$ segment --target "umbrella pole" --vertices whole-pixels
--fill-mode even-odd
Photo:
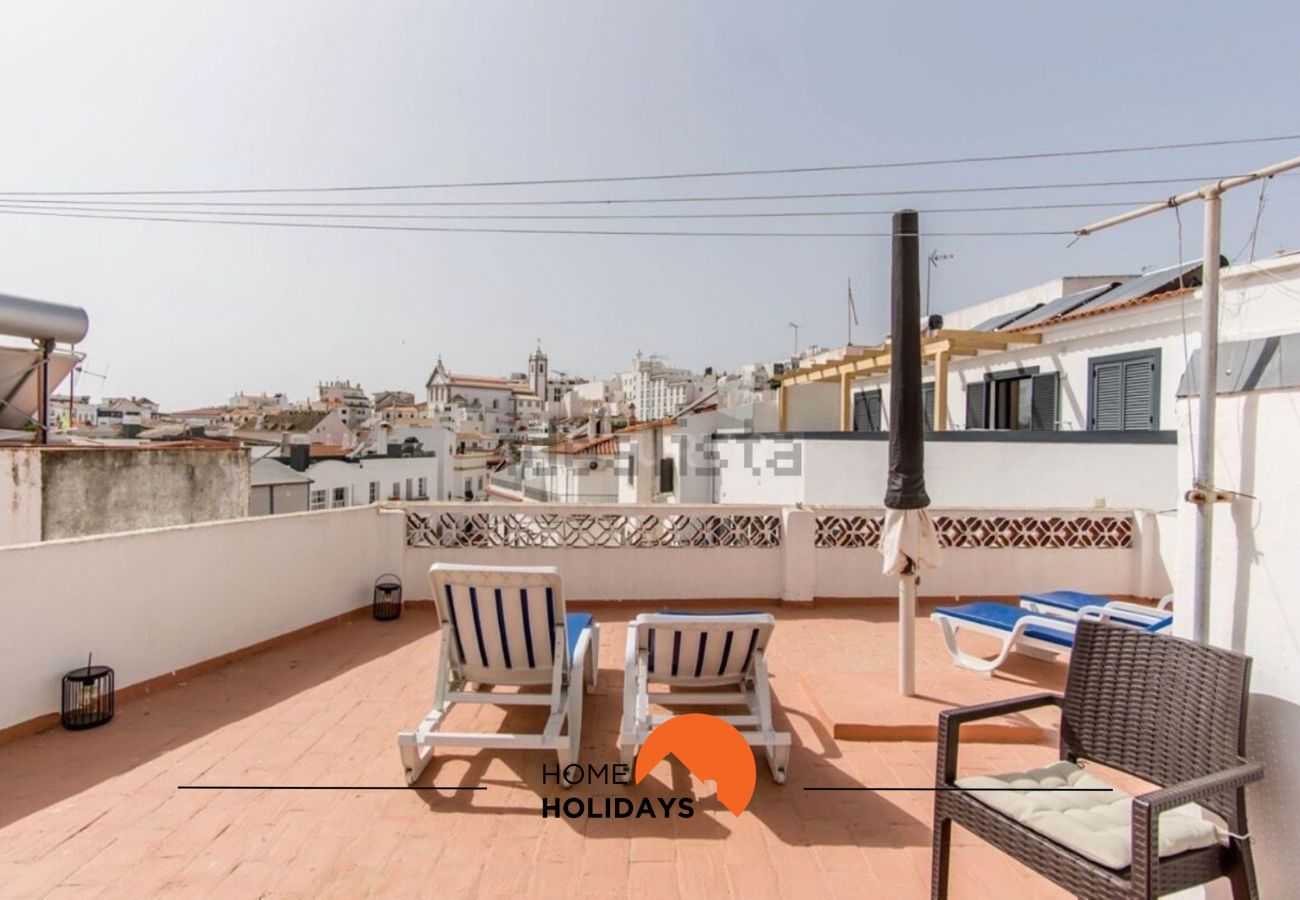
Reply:
[[[899,579],[898,610],[899,663],[898,684],[900,696],[915,696],[915,630],[917,578],[914,569],[914,564],[909,561],[907,568]]]

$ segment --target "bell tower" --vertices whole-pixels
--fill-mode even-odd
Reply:
[[[535,350],[530,356],[528,370],[530,387],[544,405],[548,401],[549,369],[548,358],[541,348],[539,339]]]

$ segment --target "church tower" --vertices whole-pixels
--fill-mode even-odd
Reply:
[[[544,405],[548,401],[549,369],[548,358],[541,348],[539,338],[536,350],[530,356],[528,362],[529,383],[533,391]]]

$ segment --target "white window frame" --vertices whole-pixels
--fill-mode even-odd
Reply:
[[[314,511],[327,509],[328,499],[328,491],[322,488],[310,490],[309,495],[309,510]]]

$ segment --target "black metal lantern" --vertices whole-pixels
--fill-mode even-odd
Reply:
[[[402,586],[400,577],[392,573],[385,573],[375,580],[372,604],[372,614],[374,619],[382,621],[394,620],[400,616],[402,605]]]
[[[106,666],[91,666],[92,658],[88,657],[87,665],[83,668],[75,669],[64,675],[62,681],[61,723],[64,728],[71,730],[84,730],[105,724],[113,718],[115,710],[114,685],[114,670]]]

